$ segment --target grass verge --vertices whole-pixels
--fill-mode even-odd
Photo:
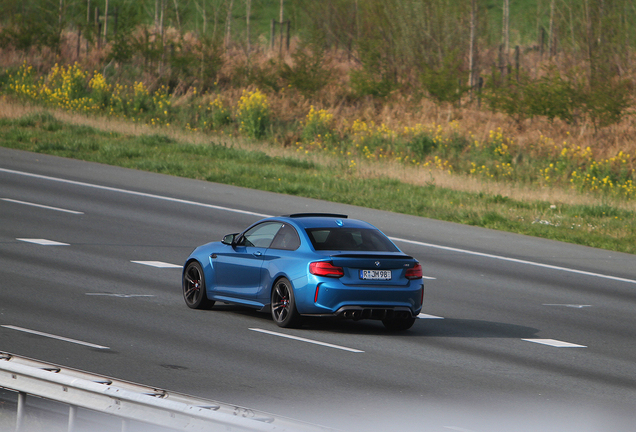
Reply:
[[[136,134],[104,131],[93,127],[66,123],[47,112],[38,112],[12,119],[0,117],[0,146],[167,174],[361,206],[512,232],[629,253],[636,253],[636,230],[634,224],[634,211],[608,203],[578,204],[556,204],[541,200],[517,200],[500,194],[460,191],[429,184],[415,185],[382,175],[370,176],[362,174],[360,169],[344,162],[330,161],[314,161],[283,155],[272,155],[262,151],[237,148],[230,141],[218,139],[205,143],[197,143],[161,134]]]

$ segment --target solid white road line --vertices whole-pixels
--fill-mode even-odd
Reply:
[[[132,261],[130,262],[135,263],[154,267],[159,268],[183,268],[183,266],[159,261]]]
[[[364,353],[364,351],[359,350],[342,346],[336,345],[299,337],[289,335],[281,333],[274,332],[262,329],[256,328],[249,328],[249,330],[276,336],[295,340],[309,343],[323,346],[338,349],[355,353]]]
[[[8,169],[0,168],[0,172],[8,173],[70,184],[98,189],[151,198],[178,203],[192,205],[219,210],[256,216],[261,217],[270,217],[270,215],[203,203],[158,195],[111,187],[76,181]],[[390,237],[391,240],[427,247],[474,255],[488,258],[501,260],[550,269],[574,273],[589,276],[636,284],[636,280],[618,277],[568,268],[501,256],[445,246],[416,241],[393,237]]]
[[[268,217],[268,215],[242,210],[208,204],[192,201],[174,198],[153,194],[145,193],[124,189],[105,186],[82,182],[53,177],[42,175],[0,168],[0,172],[4,172],[8,173],[21,175],[29,177],[42,179],[91,188],[110,191],[132,195],[145,197],[185,204],[209,208],[231,212],[263,217]]]
[[[27,329],[11,325],[2,325],[2,327],[28,333],[50,338],[60,340],[77,344],[93,348],[102,349],[111,349],[108,347],[94,344],[77,340],[55,335],[34,330]]]
[[[456,248],[405,239],[390,237],[392,240],[411,244],[439,249],[489,258],[522,264],[535,266],[555,270],[568,272],[607,279],[636,284],[636,280],[632,279],[623,278],[602,274],[584,271],[558,266],[557,266],[519,259],[496,255]]]
[[[31,206],[46,209],[75,214],[80,215],[85,213],[77,211],[76,211],[55,207],[44,205],[33,203],[22,201],[6,198],[0,198],[0,200],[15,203]]]
[[[526,341],[560,348],[586,348],[587,346],[575,344],[567,342],[551,339],[523,339],[521,340]]]
[[[70,246],[70,244],[44,239],[40,239],[20,238],[16,238],[16,240],[46,246]]]

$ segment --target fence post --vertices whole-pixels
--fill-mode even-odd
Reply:
[[[498,61],[498,67],[500,71],[501,79],[501,84],[503,85],[505,81],[504,80],[506,73],[506,65],[504,61],[504,51],[503,53],[504,48],[503,44],[499,44]]]
[[[17,411],[16,420],[16,427],[15,432],[23,432],[23,427],[25,414],[26,404],[26,398],[27,394],[24,392],[19,392],[18,395]]]
[[[514,58],[515,64],[516,81],[519,81],[520,63],[520,47],[517,45],[515,48]]]
[[[483,77],[479,77],[478,81],[477,82],[477,101],[478,109],[480,109],[481,105],[481,95],[484,79],[483,81]]]
[[[77,415],[77,407],[70,404],[69,411],[68,428],[68,432],[74,432]]]
[[[275,40],[275,27],[276,23],[274,19],[272,19],[271,22],[270,49],[273,50],[274,50],[275,43],[274,38]]]
[[[80,54],[81,42],[81,38],[82,32],[81,27],[78,26],[77,41],[77,47],[76,58],[79,62]]]
[[[284,34],[283,33],[283,27],[284,23],[282,21],[278,23],[279,25],[280,38],[279,39],[279,57],[282,57],[283,45]]]

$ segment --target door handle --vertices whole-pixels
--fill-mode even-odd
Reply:
[[[259,251],[257,251],[253,253],[253,255],[258,257],[262,255],[263,254]]]

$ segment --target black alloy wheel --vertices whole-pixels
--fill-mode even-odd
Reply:
[[[286,328],[294,328],[300,326],[301,322],[301,318],[296,308],[292,284],[285,278],[281,278],[276,281],[272,290],[271,299],[271,309],[272,317],[278,326]]]
[[[198,262],[194,261],[188,264],[183,274],[182,286],[184,299],[187,306],[193,309],[209,309],[213,306],[215,302],[208,299],[206,293],[205,279],[202,268]]]

